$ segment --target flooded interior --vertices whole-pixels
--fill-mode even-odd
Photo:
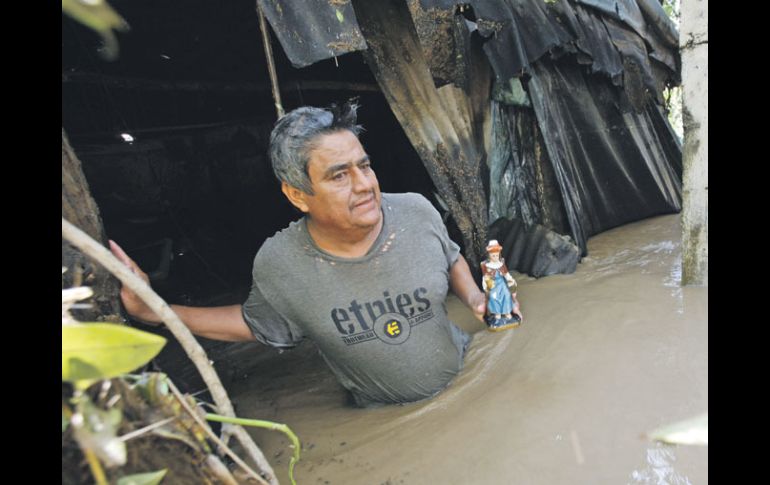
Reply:
[[[574,274],[535,279],[516,274],[524,318],[522,327],[500,333],[487,332],[453,296],[447,301],[451,320],[475,335],[461,374],[438,396],[421,402],[370,409],[355,409],[309,341],[291,352],[260,352],[257,360],[240,368],[248,378],[231,381],[227,386],[239,416],[272,420],[288,424],[302,441],[302,456],[294,474],[299,484],[469,484],[572,484],[576,483],[703,484],[708,482],[708,447],[659,445],[648,441],[641,435],[659,426],[708,411],[707,287],[681,287],[680,216],[667,215],[623,226],[591,238],[588,253]],[[280,432],[251,431],[283,483],[288,483],[287,466],[291,450]]]

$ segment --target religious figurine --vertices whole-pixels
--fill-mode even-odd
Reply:
[[[520,312],[515,311],[517,304],[515,297],[517,283],[510,274],[501,255],[502,247],[497,240],[490,240],[486,248],[489,258],[481,263],[482,277],[482,287],[487,296],[485,321],[490,331],[499,331],[519,326],[521,322]]]

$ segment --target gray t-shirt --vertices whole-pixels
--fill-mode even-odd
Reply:
[[[449,321],[446,313],[445,300],[449,286],[449,269],[459,256],[459,248],[449,237],[439,214],[425,198],[418,194],[386,194],[382,193],[383,228],[369,252],[360,258],[342,258],[328,254],[317,247],[308,233],[304,217],[266,240],[254,260],[252,289],[243,307],[243,316],[258,341],[277,347],[293,347],[304,338],[312,339],[341,384],[350,391],[358,404],[411,402],[432,396],[441,391],[461,369],[464,351],[471,337]]]

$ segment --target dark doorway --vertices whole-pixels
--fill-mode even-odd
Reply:
[[[252,260],[264,240],[299,216],[281,194],[266,155],[269,134],[276,117],[254,1],[246,0],[229,2],[116,0],[110,3],[130,24],[131,32],[119,35],[120,57],[114,62],[103,61],[98,54],[99,38],[92,32],[66,17],[62,18],[62,123],[81,162],[94,197],[99,206],[108,237],[118,241],[152,277],[154,288],[171,303],[206,305],[241,303],[249,289]],[[419,192],[432,199],[433,185],[359,53],[323,61],[302,69],[293,69],[274,36],[273,49],[285,110],[304,105],[322,106],[354,97],[360,98],[359,121],[366,129],[360,139],[371,156],[384,192]]]

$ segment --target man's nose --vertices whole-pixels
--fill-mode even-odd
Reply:
[[[367,192],[372,190],[374,185],[373,178],[366,172],[355,166],[351,173],[352,177],[353,191],[358,192]],[[373,173],[370,170],[369,173]]]

